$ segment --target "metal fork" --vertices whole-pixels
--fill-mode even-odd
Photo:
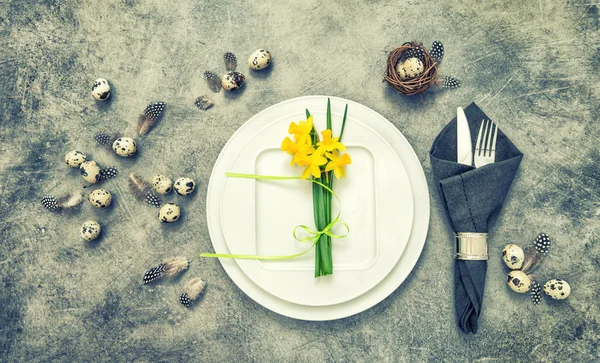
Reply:
[[[496,143],[498,131],[498,125],[489,120],[482,120],[478,136],[475,147],[474,162],[476,168],[478,168],[488,164],[494,163],[496,151]]]

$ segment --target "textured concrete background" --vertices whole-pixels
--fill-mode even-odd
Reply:
[[[560,1],[336,1],[312,0],[299,2],[155,0],[59,1],[14,0],[0,3],[0,357],[0,361],[333,361],[591,361],[599,358],[600,217],[600,96],[598,68],[600,64],[600,22],[596,0]],[[317,323],[291,320],[268,311],[247,298],[228,278],[217,261],[195,259],[184,279],[150,286],[139,284],[144,270],[172,253],[194,256],[211,248],[205,216],[206,189],[211,169],[223,144],[244,121],[266,107],[291,97],[325,93],[351,99],[377,110],[394,123],[414,147],[431,182],[428,151],[436,134],[453,116],[456,107],[476,101],[526,155],[492,239],[485,302],[479,335],[465,336],[457,331],[453,315],[450,232],[434,193],[429,236],[417,267],[397,292],[372,309],[344,320]],[[380,82],[388,50],[412,38],[428,44],[439,38],[447,46],[441,72],[462,78],[462,89],[406,99]],[[569,281],[574,292],[566,302],[545,301],[537,307],[507,288],[500,252],[507,240],[527,246],[541,230],[554,237],[553,251],[537,272],[540,280],[560,277]],[[104,184],[114,195],[114,207],[98,211],[86,202],[78,213],[53,214],[43,209],[39,201],[44,194],[60,194],[84,184],[77,172],[64,166],[63,155],[74,148],[85,152],[102,165],[118,165],[122,175]],[[176,198],[186,212],[182,221],[171,226],[159,225],[155,211],[132,199],[125,175],[131,170],[149,179],[156,173],[194,176],[200,184],[192,199]],[[169,107],[160,125],[140,142],[139,156],[131,160],[120,159],[92,143],[93,133],[108,130],[134,136],[136,119],[147,103],[163,99]],[[209,91],[201,74],[206,69],[223,72],[222,53],[235,52],[248,79],[244,90],[236,94],[216,94],[214,107],[205,113],[193,107],[194,98]],[[211,285],[202,303],[189,312],[176,301],[181,283],[194,275],[204,277]],[[260,46],[272,51],[273,67],[264,73],[249,73],[243,61]],[[84,244],[77,235],[80,224],[91,217],[100,220],[106,233],[98,244]],[[113,87],[112,101],[97,105],[89,91],[97,77],[107,78]]]

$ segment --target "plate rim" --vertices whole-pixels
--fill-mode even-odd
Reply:
[[[235,285],[251,299],[268,310],[283,316],[299,320],[314,321],[329,321],[343,318],[360,313],[378,304],[394,292],[405,280],[413,270],[422,253],[429,229],[430,215],[430,196],[427,181],[420,161],[413,148],[398,128],[385,117],[374,110],[357,102],[339,97],[319,95],[310,95],[288,99],[267,107],[266,110],[294,100],[316,98],[325,99],[329,98],[334,99],[368,109],[375,115],[386,121],[392,131],[398,135],[406,146],[406,160],[412,164],[411,169],[414,169],[414,176],[410,177],[414,204],[414,216],[423,216],[422,227],[415,228],[415,223],[419,222],[419,218],[414,218],[413,225],[407,248],[415,248],[409,259],[408,255],[405,251],[398,264],[391,273],[372,289],[358,298],[337,305],[319,306],[305,306],[287,302],[272,295],[263,290],[250,280],[233,260],[225,259],[219,261],[225,272]],[[211,243],[214,247],[213,237],[216,232],[211,230],[212,221],[211,216],[211,204],[211,196],[215,193],[210,193],[214,183],[213,176],[222,154],[220,153],[215,163],[208,183],[206,200],[207,220]],[[223,147],[225,147],[241,128],[242,124],[232,135]],[[365,296],[374,294],[378,293],[376,297],[364,302]],[[250,122],[258,113],[244,123]],[[356,300],[361,300],[358,306],[352,307],[357,304]],[[410,261],[403,261],[404,257]],[[411,183],[414,178],[415,184]],[[240,281],[245,279],[249,281]]]

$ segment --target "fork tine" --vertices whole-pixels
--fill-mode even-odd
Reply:
[[[482,120],[482,122],[479,131],[476,143],[476,154],[478,154],[479,155],[481,151],[482,139],[482,134],[485,120]]]
[[[494,154],[495,154],[496,147],[496,143],[498,134],[498,124],[496,121],[495,126],[496,124],[495,131],[495,132],[493,136],[492,149],[491,149]]]
[[[491,141],[493,134],[493,129],[494,123],[489,120],[488,120],[486,124],[486,135],[485,137],[486,141],[486,145],[484,151],[484,155],[489,157],[491,154]]]

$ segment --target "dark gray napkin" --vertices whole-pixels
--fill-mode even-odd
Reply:
[[[454,232],[470,232],[487,233],[498,217],[507,194],[517,171],[523,155],[507,137],[499,130],[497,139],[495,163],[477,168],[457,163],[456,117],[441,132],[434,141],[430,154],[434,178],[448,220]],[[487,261],[475,261],[455,260],[455,309],[458,327],[465,333],[476,333],[478,326],[477,321],[481,312],[487,267]],[[489,117],[473,102],[465,110],[469,125],[473,146],[476,141],[481,121]]]

